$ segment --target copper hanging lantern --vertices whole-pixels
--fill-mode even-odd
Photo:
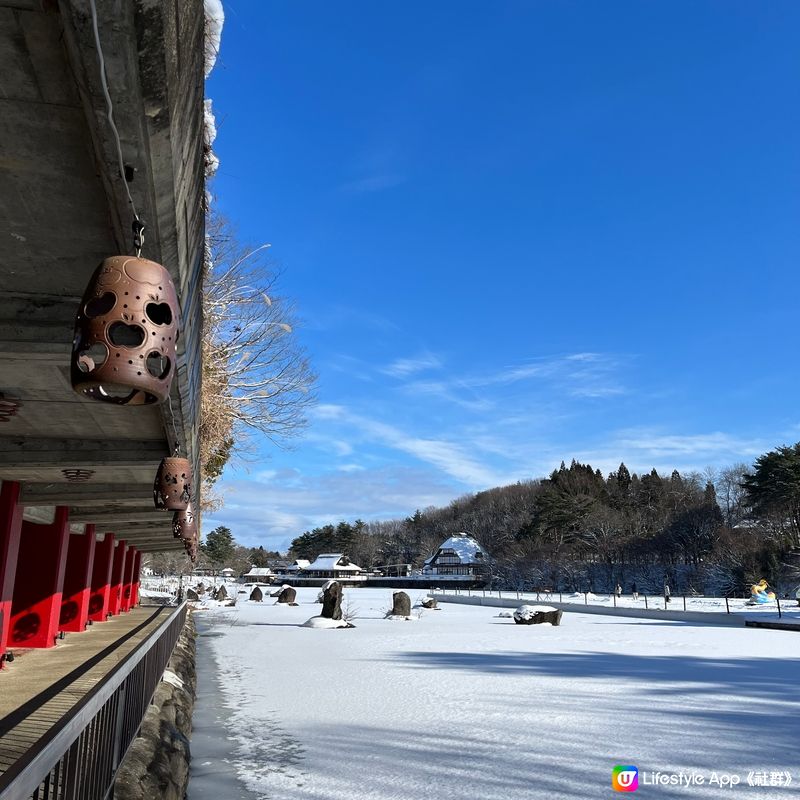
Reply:
[[[192,539],[191,541],[184,541],[184,546],[186,554],[194,564],[196,560],[198,552],[198,545],[196,539]]]
[[[179,308],[174,284],[167,270],[155,262],[135,256],[114,256],[104,260],[95,272],[85,292],[77,314],[71,361],[71,381],[75,391],[98,400],[123,405],[139,405],[163,402],[168,396],[171,382],[176,369],[176,343],[179,331]]]
[[[190,460],[177,456],[167,457],[162,460],[155,478],[153,492],[155,508],[161,510],[184,510],[190,502],[191,494],[192,471]]]
[[[190,501],[185,508],[174,512],[172,525],[173,537],[182,539],[186,542],[194,539],[196,542],[198,535],[196,517]]]

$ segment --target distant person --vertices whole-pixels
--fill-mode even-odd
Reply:
[[[632,582],[632,596],[635,602],[638,600],[638,591],[636,582]]]
[[[621,598],[622,594],[622,588],[619,582],[616,586],[616,590],[615,591],[617,598]]]
[[[664,597],[665,605],[670,603],[671,599],[671,591],[669,586],[666,581],[664,584]]]

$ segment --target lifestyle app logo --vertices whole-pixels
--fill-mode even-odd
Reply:
[[[622,792],[635,792],[638,788],[638,767],[630,765],[615,765],[612,771],[612,787],[615,791]]]

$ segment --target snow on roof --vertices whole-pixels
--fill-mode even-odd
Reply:
[[[291,564],[285,567],[285,571],[297,571],[302,570],[307,568],[311,562],[305,559],[297,559]]]
[[[245,577],[263,577],[270,576],[274,574],[270,568],[266,567],[258,567],[252,566],[250,571],[245,574]]]
[[[225,17],[221,0],[204,0],[204,11],[206,26],[206,40],[204,64],[204,72],[207,79],[215,64],[220,48],[221,34]]]
[[[338,563],[344,558],[344,554],[338,554],[320,554],[313,563],[307,567],[308,570],[329,571],[336,569],[342,571],[355,571],[362,572],[361,568],[351,563],[344,565]]]
[[[444,550],[452,550],[459,558],[462,564],[474,563],[485,555],[484,549],[468,533],[460,532],[453,535],[443,542],[435,554],[425,561],[425,565],[429,564]]]

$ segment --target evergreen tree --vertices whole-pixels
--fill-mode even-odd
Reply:
[[[748,502],[757,516],[775,518],[789,529],[793,546],[800,546],[800,442],[792,446],[782,446],[761,456],[755,462],[753,474],[744,476],[742,485],[745,489]]]
[[[234,555],[235,543],[230,529],[225,526],[218,526],[207,535],[205,541],[201,546],[202,552],[207,556],[213,567],[218,567],[222,566]]]

